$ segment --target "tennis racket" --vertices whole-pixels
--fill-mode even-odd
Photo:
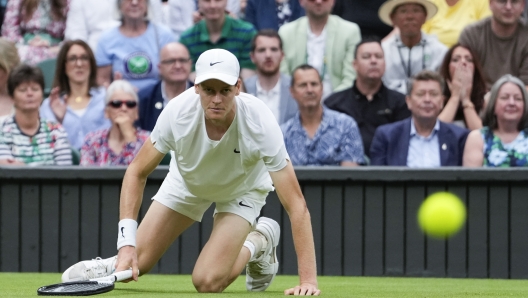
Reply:
[[[114,283],[132,278],[132,269],[117,272],[108,276],[99,278],[91,279],[87,281],[78,281],[55,284],[41,287],[37,290],[37,295],[48,296],[85,296],[99,294],[108,292],[114,289]]]

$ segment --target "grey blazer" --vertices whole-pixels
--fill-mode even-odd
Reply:
[[[291,118],[296,114],[298,110],[298,106],[296,102],[291,95],[289,90],[291,78],[287,75],[281,74],[280,83],[281,83],[280,94],[280,100],[279,109],[280,113],[279,122],[279,126]],[[254,75],[245,80],[244,79],[244,83],[247,93],[257,97],[256,83],[257,81],[257,75]]]

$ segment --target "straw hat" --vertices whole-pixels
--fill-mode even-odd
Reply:
[[[390,16],[396,7],[400,5],[409,3],[420,4],[425,8],[426,12],[426,20],[428,20],[434,16],[437,12],[437,6],[433,3],[427,0],[388,0],[381,5],[378,11],[378,15],[381,20],[390,26],[393,26]]]

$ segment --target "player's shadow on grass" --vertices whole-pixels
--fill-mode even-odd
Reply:
[[[203,295],[203,293],[199,293],[196,291],[187,291],[159,290],[137,289],[124,289],[126,288],[119,289],[115,288],[112,292],[112,294],[132,295],[135,294],[141,295],[152,294],[190,294]],[[245,291],[241,292],[234,292],[226,291],[222,293],[231,295],[242,296],[247,296],[249,292]],[[259,293],[276,294],[283,294],[283,291],[268,291],[264,292]],[[214,292],[209,294],[215,294]]]

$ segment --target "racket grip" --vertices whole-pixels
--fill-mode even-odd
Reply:
[[[132,278],[133,274],[132,273],[132,269],[116,272],[108,276],[102,277],[100,278],[90,279],[90,281],[106,281],[117,282]]]
[[[133,275],[132,270],[133,269],[129,269],[127,270],[116,272],[115,272],[110,276],[115,276],[115,282],[119,282],[124,280],[132,278]],[[138,273],[139,275],[139,270]]]

